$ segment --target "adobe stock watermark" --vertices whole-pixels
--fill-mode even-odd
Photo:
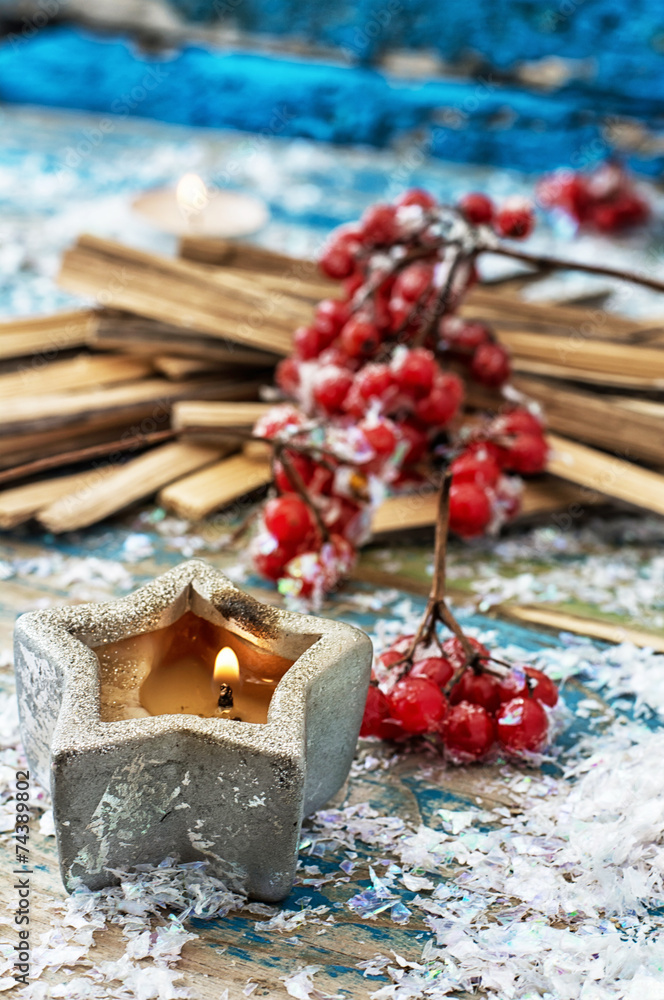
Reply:
[[[271,138],[279,137],[287,127],[297,116],[296,112],[284,104],[273,106],[268,123],[244,141],[240,143],[232,158],[225,162],[223,171],[215,177],[215,183],[220,187],[233,182],[251,160],[255,156],[265,148]]]
[[[116,130],[119,122],[126,120],[142,103],[168,79],[170,72],[165,64],[154,62],[149,68],[140,81],[112,102],[110,109],[114,117],[100,117],[94,124],[81,128],[79,139],[65,148],[56,173],[63,179],[69,179],[72,172],[76,172],[84,160],[103,144],[107,136]]]
[[[10,44],[14,50],[19,49],[58,16],[67,5],[70,0],[37,0],[36,4],[31,5],[36,8],[32,10],[30,14],[23,17],[20,28],[18,32],[9,32],[3,39]]]
[[[16,904],[14,912],[14,923],[17,929],[18,940],[15,945],[14,976],[16,983],[27,986],[29,981],[31,948],[30,939],[31,907],[31,883],[32,867],[30,857],[30,829],[29,825],[30,813],[30,773],[26,770],[17,770],[16,775],[14,839],[15,843],[15,858],[13,870],[14,882],[13,888],[16,894]]]
[[[421,139],[412,139],[400,155],[398,167],[390,171],[390,180],[386,195],[387,200],[395,198],[412,181],[412,177],[416,170],[420,168],[432,154],[433,148],[439,148],[447,142],[450,129],[456,131],[465,127],[469,119],[497,90],[497,85],[490,76],[478,77],[477,83],[472,92],[466,95],[458,106],[442,109],[440,113],[443,119],[443,125],[437,125],[429,129]]]
[[[352,56],[363,56],[367,51],[370,45],[385,35],[387,29],[395,17],[404,10],[404,4],[399,0],[389,0],[386,4],[379,8],[372,10],[371,15],[361,27],[356,28],[351,40],[342,46],[342,51],[346,54]]]

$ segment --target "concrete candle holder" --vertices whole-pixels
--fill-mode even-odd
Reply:
[[[80,881],[94,890],[118,881],[112,870],[174,857],[181,861],[208,860],[212,871],[232,888],[269,902],[284,898],[293,884],[302,818],[322,806],[344,783],[353,757],[370,675],[371,642],[363,632],[347,624],[281,611],[254,600],[205,563],[195,560],[183,564],[122,600],[107,604],[90,604],[29,613],[18,619],[15,631],[15,658],[22,737],[30,765],[39,781],[51,789],[62,876],[69,891]],[[275,687],[264,724],[182,714],[168,714],[103,722],[100,664],[94,648],[167,627],[192,612],[251,646],[294,662]]]

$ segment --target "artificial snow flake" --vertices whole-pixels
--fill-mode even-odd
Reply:
[[[305,967],[288,977],[282,977],[288,994],[298,1000],[344,1000],[343,994],[331,994],[320,991],[313,983],[313,976],[322,970],[322,966],[311,965]]]

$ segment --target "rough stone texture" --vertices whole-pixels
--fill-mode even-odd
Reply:
[[[358,734],[371,664],[371,642],[365,634],[349,625],[265,608],[204,563],[196,560],[183,564],[121,601],[30,613],[19,618],[15,632],[15,661],[22,734],[29,760],[40,781],[51,784],[62,877],[69,890],[80,880],[93,889],[114,882],[112,869],[174,857],[182,861],[209,860],[215,873],[237,888],[263,900],[281,900],[292,887],[302,818],[319,807],[341,787],[348,773]],[[98,660],[90,647],[169,625],[189,609],[246,637],[259,646],[295,660],[273,694],[266,726],[175,714],[107,723],[100,721]],[[259,622],[257,630],[242,625]]]

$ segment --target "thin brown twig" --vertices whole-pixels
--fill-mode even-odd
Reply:
[[[249,530],[257,518],[260,512],[259,508],[254,508],[245,516],[232,532],[229,538],[221,547],[225,550],[232,550],[234,546]]]
[[[295,467],[290,457],[284,453],[285,445],[281,445],[279,448],[275,448],[275,456],[281,461],[284,471],[297,493],[311,511],[313,515],[324,542],[329,542],[330,536],[329,530],[323,520],[320,511],[312,501],[309,495],[304,482],[298,471]]]
[[[434,331],[448,304],[452,293],[454,280],[462,263],[473,258],[459,250],[458,250],[450,263],[445,283],[441,289],[431,314],[421,328],[413,342],[413,346],[420,346],[425,343],[428,336]]]
[[[244,441],[250,442],[254,441],[268,444],[276,448],[282,447],[294,452],[310,457],[314,454],[318,463],[330,471],[335,472],[336,466],[332,462],[347,464],[347,461],[326,448],[312,443],[306,444],[299,444],[291,438],[287,440],[258,435],[243,427],[226,426],[218,429],[225,436],[237,437]],[[182,436],[188,436],[218,430],[204,425],[187,425],[186,428],[176,430],[172,433]],[[295,438],[308,431],[304,429],[296,433]]]
[[[437,601],[444,600],[446,584],[446,562],[447,542],[449,530],[449,514],[450,492],[452,481],[452,471],[448,469],[445,474],[439,490],[437,512],[434,557],[434,570],[430,594],[430,598]]]
[[[480,250],[506,256],[538,267],[545,268],[576,270],[642,285],[660,292],[664,292],[664,282],[632,271],[626,271],[601,265],[587,264],[577,261],[562,260],[544,255],[533,254],[511,248],[500,244],[493,246],[482,246]]]
[[[397,274],[410,264],[422,259],[430,258],[438,249],[450,246],[459,246],[459,240],[447,240],[445,241],[438,241],[430,245],[412,248],[402,257],[394,261],[389,270],[379,275],[363,289],[361,293],[353,303],[352,308],[353,313],[357,312],[378,289],[388,280]]]

